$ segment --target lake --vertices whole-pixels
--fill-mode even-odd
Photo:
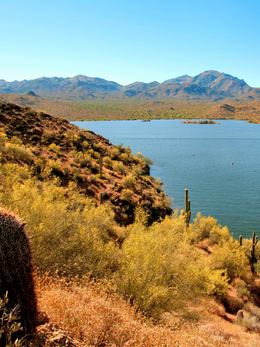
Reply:
[[[222,226],[226,225],[235,237],[251,237],[254,230],[258,234],[260,223],[260,182],[259,178],[260,168],[260,125],[231,120],[218,120],[219,124],[181,124],[181,120],[153,120],[149,122],[130,121],[72,122],[77,126],[91,130],[107,138],[112,144],[117,145],[121,143],[125,146],[130,146],[133,153],[140,152],[154,161],[150,174],[156,178],[160,177],[164,185],[164,190],[167,195],[174,200],[172,205],[173,209],[184,209],[184,190],[188,188],[191,205],[192,219],[196,217],[197,212],[201,212],[205,216],[209,215],[217,219]]]

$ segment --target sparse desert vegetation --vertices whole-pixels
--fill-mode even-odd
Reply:
[[[7,215],[20,217],[30,241],[34,270],[35,290],[39,313],[33,317],[38,323],[35,340],[29,343],[39,346],[150,346],[256,346],[259,341],[260,279],[258,275],[258,264],[253,264],[256,272],[252,273],[252,240],[243,240],[242,245],[212,217],[199,215],[188,227],[183,211],[172,211],[160,181],[149,176],[149,160],[140,153],[133,155],[130,149],[122,146],[113,146],[104,138],[89,131],[83,131],[63,120],[13,104],[1,104],[0,159],[0,203],[5,209]],[[2,321],[1,332],[3,336],[11,336],[11,342],[15,346],[16,333],[20,326],[12,325],[10,314],[16,306],[16,301],[10,302],[11,306],[5,307],[5,293],[6,283],[1,276],[2,300],[0,310],[2,317],[10,317]],[[260,246],[257,242],[255,246],[255,258],[260,257]],[[16,318],[14,323],[23,323]]]
[[[250,99],[246,101],[229,99],[225,100],[214,101],[164,100],[103,100],[75,101],[55,100],[28,95],[4,94],[0,94],[0,100],[9,103],[17,103],[23,106],[29,106],[54,116],[63,118],[70,121],[93,121],[116,120],[135,120],[140,119],[145,120],[168,119],[207,119],[211,120],[228,119],[243,120],[254,123],[260,123],[260,103],[257,98],[255,101]]]

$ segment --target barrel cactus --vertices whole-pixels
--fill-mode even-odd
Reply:
[[[37,305],[33,274],[33,269],[31,257],[31,250],[30,241],[25,230],[25,223],[7,210],[3,208],[0,208],[0,297],[3,298],[8,292],[8,305],[10,309],[18,305],[19,309],[19,317],[18,322],[21,322],[22,330],[18,331],[13,339],[25,337],[29,340],[35,332],[37,323]],[[5,346],[6,337],[3,333],[0,340],[0,346]]]

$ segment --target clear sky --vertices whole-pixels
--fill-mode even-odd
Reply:
[[[40,77],[72,77],[79,74],[107,79],[125,85],[136,81],[151,82],[155,80],[159,82],[186,74],[193,76],[207,70],[215,70],[229,74],[244,80],[252,87],[260,87],[260,0],[254,0],[131,0],[22,0],[8,0],[1,2],[0,78],[8,81],[39,78]]]

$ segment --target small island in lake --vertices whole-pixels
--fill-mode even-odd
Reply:
[[[189,121],[183,121],[180,123],[191,124],[220,124],[219,122],[215,122],[211,120],[195,121],[187,120]]]

